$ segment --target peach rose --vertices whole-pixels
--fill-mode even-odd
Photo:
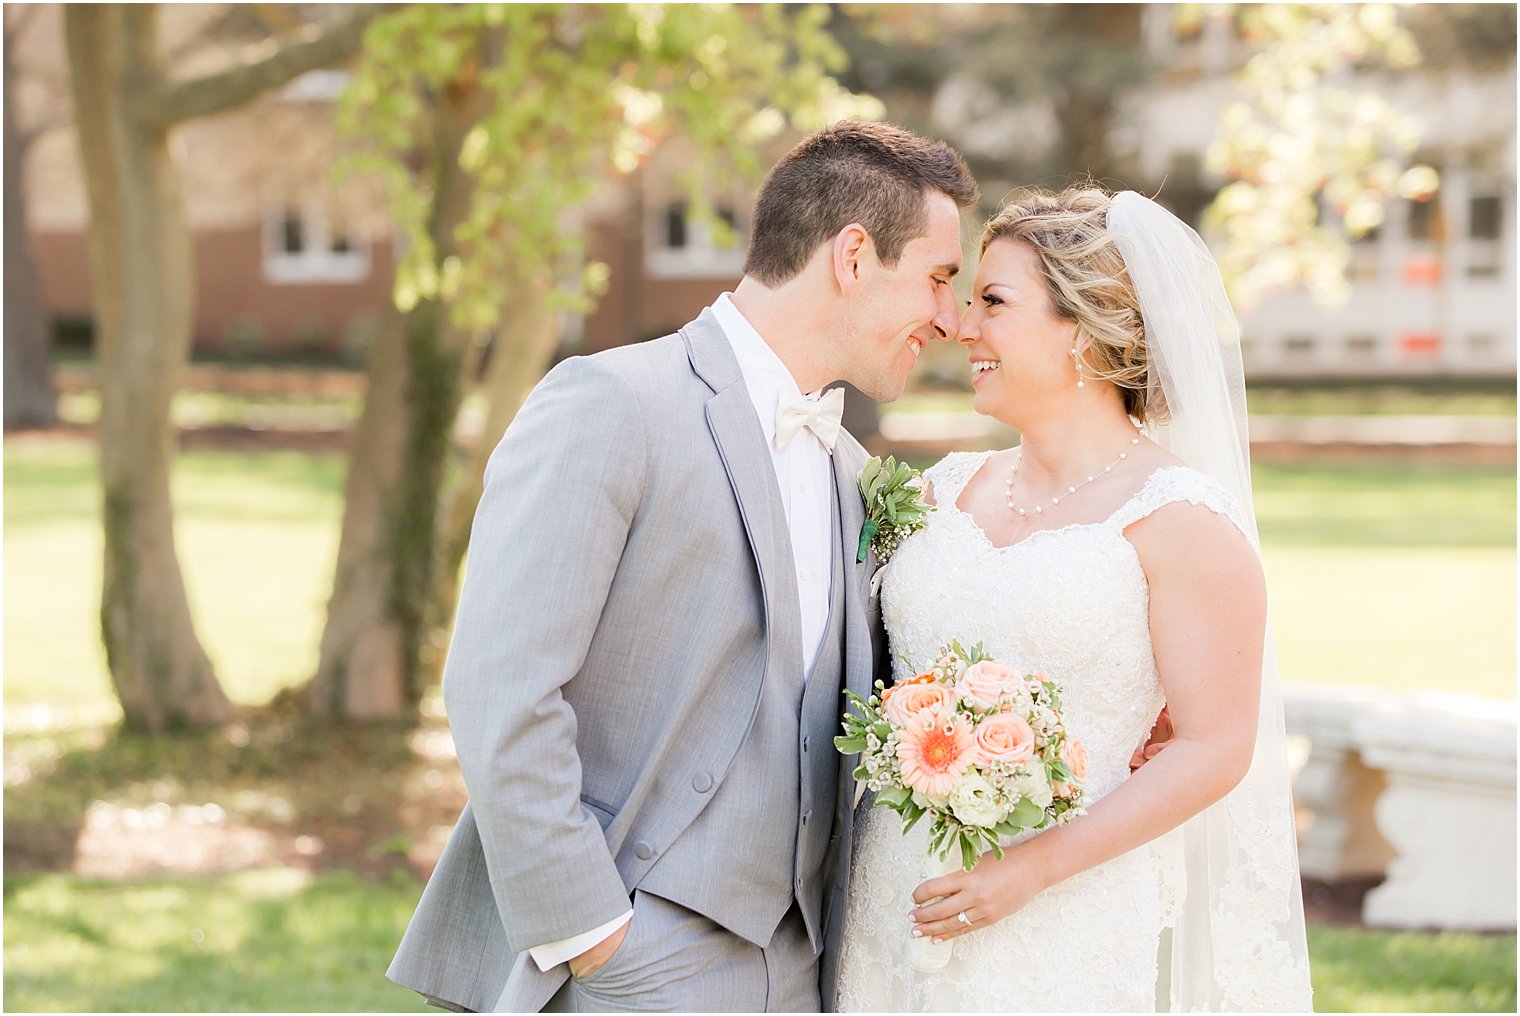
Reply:
[[[1056,798],[1067,799],[1071,797],[1074,789],[1067,783],[1060,781],[1053,781],[1052,786],[1052,791]]]
[[[1086,778],[1088,763],[1088,754],[1084,745],[1074,737],[1068,737],[1062,746],[1061,757],[1070,769],[1074,777],[1079,780]]]
[[[1035,734],[1027,722],[1016,714],[1008,713],[997,713],[982,719],[976,728],[976,742],[978,750],[987,762],[1002,762],[1017,763],[1026,761],[1033,757],[1035,745]]]
[[[1005,691],[1012,690],[1023,684],[1023,679],[1015,670],[992,661],[982,661],[967,668],[962,673],[955,686],[956,693],[960,696],[972,700],[979,708],[986,709],[995,706]]]
[[[911,718],[924,709],[938,707],[948,713],[953,706],[953,695],[950,689],[938,683],[920,683],[916,681],[911,683],[895,685],[887,691],[883,705],[883,710],[887,718],[898,727],[906,726]]]

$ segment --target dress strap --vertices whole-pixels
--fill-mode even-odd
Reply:
[[[951,505],[955,503],[969,480],[994,452],[990,450],[979,452],[951,452],[924,472],[924,479],[932,484],[932,496],[937,506]]]
[[[1247,525],[1244,514],[1234,497],[1212,478],[1190,467],[1173,466],[1160,468],[1150,475],[1143,486],[1109,518],[1108,523],[1122,531],[1165,505],[1184,501],[1205,507],[1228,518],[1253,546],[1260,547],[1251,527]]]

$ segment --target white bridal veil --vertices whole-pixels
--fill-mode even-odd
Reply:
[[[1278,665],[1269,621],[1262,677],[1257,744],[1249,774],[1227,797],[1185,823],[1183,833],[1187,882],[1185,898],[1161,956],[1162,991],[1157,1001],[1175,1011],[1308,1011],[1312,1004]],[[1239,329],[1214,260],[1196,232],[1150,199],[1128,190],[1113,197],[1107,216],[1139,298],[1151,363],[1145,431],[1152,439],[1224,486],[1241,506],[1252,541],[1258,544],[1250,473],[1244,379]]]

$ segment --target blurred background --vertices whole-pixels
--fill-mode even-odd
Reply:
[[[1258,514],[1284,676],[1315,984],[1320,1011],[1515,1011],[1516,18],[1514,5],[463,5],[6,5],[4,13],[4,988],[10,1010],[421,1010],[420,1000],[381,975],[464,798],[437,684],[484,460],[530,388],[557,359],[658,336],[678,327],[739,278],[751,200],[764,169],[807,131],[845,115],[890,119],[960,147],[981,182],[984,206],[964,216],[968,266],[981,221],[1018,188],[1084,181],[1151,194],[1201,230],[1220,260],[1243,324]],[[1018,440],[972,412],[963,354],[927,349],[902,401],[880,408],[854,397],[847,421],[872,449],[926,465],[946,453]]]

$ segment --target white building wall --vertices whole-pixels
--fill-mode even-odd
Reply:
[[[1416,70],[1375,78],[1377,90],[1399,108],[1415,113],[1421,123],[1421,160],[1435,163],[1442,173],[1434,240],[1421,240],[1410,236],[1411,203],[1394,198],[1376,238],[1353,245],[1348,300],[1339,307],[1321,307],[1300,289],[1276,293],[1242,316],[1248,370],[1254,375],[1513,375],[1516,370],[1516,75],[1514,64],[1492,73]],[[1115,143],[1132,153],[1146,178],[1160,183],[1183,158],[1200,158],[1216,135],[1222,111],[1234,94],[1230,73],[1244,53],[1225,19],[1209,19],[1191,41],[1176,38],[1172,9],[1165,5],[1151,5],[1143,32],[1153,54],[1167,67],[1155,85],[1134,97]],[[1499,199],[1500,235],[1492,240],[1473,238],[1470,213],[1474,199]]]

